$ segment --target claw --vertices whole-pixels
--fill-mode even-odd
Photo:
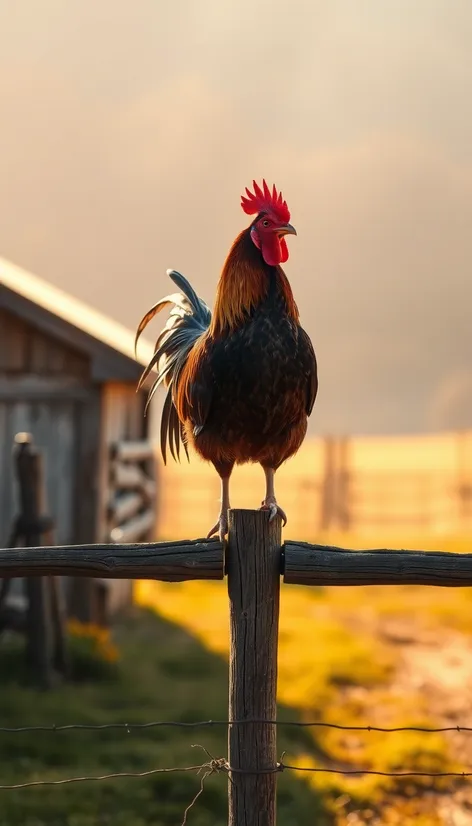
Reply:
[[[287,517],[283,509],[279,506],[275,500],[263,500],[260,510],[268,510],[270,514],[269,517],[269,522],[272,522],[274,518],[278,515],[282,518],[283,528],[287,523]]]
[[[228,521],[226,512],[221,512],[219,518],[217,522],[207,535],[207,539],[210,539],[213,535],[217,534],[221,542],[224,542],[225,537],[228,531]]]

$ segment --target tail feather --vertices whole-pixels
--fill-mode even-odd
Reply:
[[[169,445],[174,461],[180,460],[180,434],[181,436],[180,424],[175,407],[172,404],[171,413],[169,420]],[[172,415],[174,411],[175,415]],[[175,452],[173,451],[175,446]]]
[[[167,445],[167,434],[169,426],[170,413],[173,407],[171,388],[167,392],[163,407],[161,421],[161,430],[160,437],[161,453],[163,457],[164,464],[166,464],[167,456],[166,457]]]
[[[166,464],[167,452],[167,443],[174,461],[180,460],[180,446],[182,442],[188,459],[188,452],[183,426],[179,419],[173,400],[179,377],[190,351],[199,337],[208,329],[211,321],[211,313],[204,301],[200,299],[185,277],[174,270],[168,270],[167,274],[182,292],[168,295],[156,303],[144,316],[138,326],[135,341],[135,350],[141,334],[155,315],[170,305],[172,306],[168,319],[156,342],[153,356],[141,375],[138,385],[138,390],[152,371],[156,368],[157,376],[148,394],[146,409],[159,386],[164,382],[168,388],[162,412],[160,440],[163,459]]]
[[[185,307],[182,301],[182,297],[179,293],[170,294],[157,302],[142,318],[138,326],[135,338],[135,356],[137,351],[137,344],[140,336],[147,325],[151,321],[154,316],[167,306],[173,304],[185,311]]]

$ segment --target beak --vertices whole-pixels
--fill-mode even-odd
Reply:
[[[277,228],[276,230],[277,234],[281,237],[284,236],[288,234],[297,235],[296,229],[290,224],[288,223]]]

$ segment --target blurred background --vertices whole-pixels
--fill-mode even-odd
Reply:
[[[247,223],[238,203],[240,194],[253,177],[274,180],[287,198],[297,230],[287,270],[306,325],[320,357],[320,393],[312,426],[312,433],[405,433],[471,426],[472,393],[470,304],[471,300],[472,124],[470,40],[472,33],[472,9],[468,0],[359,0],[250,2],[106,0],[95,3],[55,0],[0,0],[0,109],[2,113],[0,235],[1,254],[134,329],[145,310],[172,286],[164,273],[169,266],[180,269],[211,305],[220,269],[233,238]]]
[[[309,432],[313,437],[416,434],[472,427],[472,328],[470,324],[472,240],[472,124],[470,40],[472,33],[472,9],[467,0],[429,0],[385,2],[281,2],[237,3],[104,0],[97,4],[56,0],[13,3],[1,0],[0,20],[3,42],[0,59],[1,152],[0,254],[134,330],[144,311],[171,287],[165,268],[178,267],[211,306],[223,260],[234,236],[247,222],[239,207],[239,195],[254,176],[274,180],[287,198],[298,233],[287,268],[305,325],[316,346],[321,385]],[[465,493],[466,439],[441,440],[409,442],[403,456],[411,507],[442,522],[461,510],[463,500],[437,508],[432,492],[441,489],[458,498]],[[386,471],[395,454],[395,479],[401,470],[394,442],[362,442],[355,450],[355,467],[366,462],[371,472]],[[315,441],[280,476],[280,485],[296,472],[304,511],[312,476],[321,474]],[[174,496],[187,477],[170,469],[161,477]],[[446,470],[461,478],[439,483],[424,474]],[[235,474],[235,502],[248,486]],[[313,525],[295,525],[304,536]],[[182,509],[179,497],[171,519]]]
[[[469,0],[258,0],[174,0],[14,0],[0,0],[0,544],[7,546],[18,505],[17,433],[29,433],[43,457],[43,507],[54,518],[52,544],[180,539],[205,535],[217,516],[220,491],[216,474],[192,455],[190,464],[161,463],[157,438],[162,399],[159,395],[144,418],[144,396],[134,390],[164,319],[155,320],[134,358],[133,334],[145,310],[173,288],[165,269],[178,268],[211,307],[226,251],[247,221],[240,208],[240,194],[253,178],[274,181],[287,200],[299,237],[292,239],[286,271],[319,360],[319,391],[304,448],[277,473],[277,497],[289,515],[286,537],[358,547],[409,547],[472,550],[472,77],[472,5]],[[414,588],[294,590],[284,587],[279,694],[290,714],[371,723],[462,724],[472,708],[462,689],[471,679],[472,631],[469,592]],[[86,688],[56,689],[54,702],[37,703],[38,721],[102,719],[128,707],[145,719],[183,714],[188,719],[224,716],[227,603],[224,587],[213,583],[96,583],[69,593],[70,645]],[[406,792],[390,783],[289,783],[281,803],[286,824],[404,824],[456,826],[471,822],[472,796],[444,785],[411,784]],[[116,826],[173,825],[182,816],[180,800],[198,790],[172,779],[143,787],[139,799],[121,791],[89,798],[64,792],[0,802],[0,818],[6,826],[92,826],[99,811],[109,812]],[[304,765],[364,765],[383,770],[419,766],[446,769],[472,762],[471,745],[399,736],[367,743],[326,733],[287,743]],[[147,765],[157,753],[186,762],[188,741],[170,735],[141,746],[89,745],[74,753],[23,741],[23,764],[8,765],[14,742],[6,741],[3,756],[12,780],[79,766],[97,771]],[[17,581],[0,610],[0,675],[0,714],[7,723],[29,720],[32,703],[14,664],[28,600]],[[231,498],[234,507],[259,507],[263,492],[262,469],[243,466],[233,474]],[[195,814],[195,826],[224,823],[225,796],[213,791]],[[80,670],[90,656],[116,670],[101,685],[100,668]],[[111,625],[117,649],[106,647]]]

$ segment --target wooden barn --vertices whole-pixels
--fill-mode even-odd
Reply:
[[[54,545],[120,541],[146,541],[153,537],[155,525],[155,467],[149,429],[150,417],[144,417],[145,391],[136,393],[136,385],[146,359],[152,354],[152,347],[144,342],[140,350],[143,363],[134,358],[134,336],[132,332],[52,285],[0,258],[0,547],[5,546],[18,508],[18,494],[14,480],[13,447],[15,434],[28,432],[44,456],[47,509],[54,521]],[[130,599],[130,582],[85,581],[70,585],[72,612],[82,619],[93,619],[96,590],[106,591],[107,612],[112,613]]]

